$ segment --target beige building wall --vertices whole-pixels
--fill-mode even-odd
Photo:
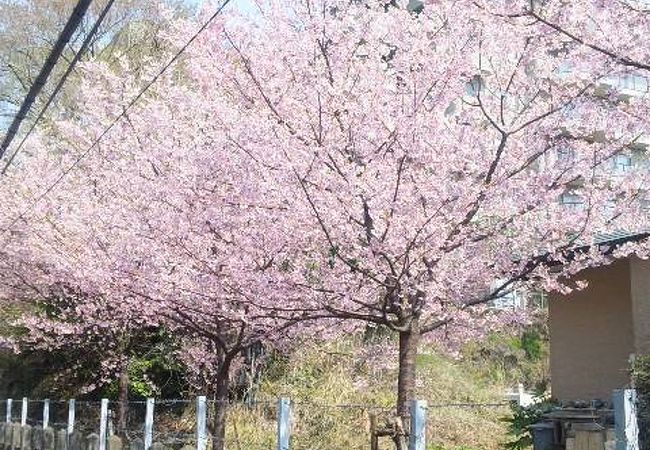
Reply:
[[[646,265],[637,267],[627,259],[605,267],[583,271],[578,278],[588,280],[589,285],[586,289],[573,293],[568,296],[551,295],[549,302],[550,353],[552,396],[560,400],[586,400],[597,399],[609,400],[613,389],[624,387],[629,384],[628,368],[630,354],[635,353],[630,277],[632,272],[638,279],[650,273],[650,268]],[[650,325],[645,330],[644,345],[650,345]],[[636,295],[640,298],[650,291],[640,288]]]
[[[633,320],[635,340],[635,346],[636,354],[643,355],[650,355],[650,261],[637,258],[630,259],[631,281],[631,290],[633,309]]]

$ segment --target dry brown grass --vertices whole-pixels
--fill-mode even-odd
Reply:
[[[259,398],[271,399],[268,403],[264,401],[252,408],[237,406],[231,411],[228,429],[229,449],[272,449],[275,441],[275,399],[283,395],[293,400],[292,450],[365,450],[369,448],[368,416],[371,411],[387,416],[394,401],[396,371],[394,364],[382,368],[378,363],[382,355],[371,352],[357,338],[303,349],[285,360],[275,362],[264,378]],[[503,402],[504,386],[486,382],[452,360],[425,350],[418,360],[418,397],[427,400],[431,406],[428,412],[428,448],[497,450],[505,440],[505,427],[500,419],[510,413],[508,408],[444,406],[451,404],[479,404]],[[386,342],[378,346],[377,350],[392,347],[392,343]],[[388,441],[382,444],[382,450],[391,448]],[[390,357],[393,352],[385,351],[384,356]]]

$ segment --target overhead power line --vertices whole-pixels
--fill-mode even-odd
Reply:
[[[163,67],[139,92],[100,134],[73,162],[68,168],[47,187],[45,191],[41,194],[14,219],[10,223],[2,232],[3,235],[8,231],[44,198],[49,195],[64,178],[77,167],[80,162],[97,147],[100,142],[140,99],[177,60],[198,37],[221,13],[232,0],[224,0],[217,9],[194,34],[174,55]]]
[[[72,60],[42,109],[14,152],[10,156],[2,170],[2,174],[5,174],[7,170],[41,119],[65,83],[68,77],[72,72],[74,68],[92,42],[98,30],[112,6],[115,0],[109,0],[102,11],[96,22]]]
[[[79,0],[66,24],[45,62],[41,70],[27,94],[16,116],[12,122],[0,146],[0,158],[2,158],[17,133],[22,122],[24,120],[36,98],[42,89],[63,51],[81,22],[93,0]]]

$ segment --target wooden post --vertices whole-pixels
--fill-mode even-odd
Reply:
[[[152,398],[148,398],[146,404],[146,408],[144,430],[144,450],[150,450],[153,443],[153,430],[154,416],[155,400]]]
[[[198,396],[196,400],[196,432],[197,450],[206,450],[207,439],[206,432],[207,409],[206,398],[205,396]]]
[[[636,401],[636,391],[633,389],[623,389],[619,390],[615,390],[613,394],[613,399],[615,426],[616,446],[616,450],[635,450],[639,448],[639,433],[637,420]]]
[[[100,420],[100,424],[99,437],[98,450],[107,450],[107,431],[108,413],[108,409],[109,403],[108,399],[101,399]]]
[[[28,401],[27,397],[23,397],[22,401],[21,416],[21,426],[24,426],[23,427],[27,425],[28,407]]]
[[[426,426],[427,402],[420,400],[414,400],[411,402],[410,413],[410,422],[409,445],[409,450],[426,450]]]
[[[370,450],[379,450],[379,437],[377,433],[377,417],[375,413],[369,413],[370,427]]]
[[[49,424],[50,406],[50,401],[49,399],[45,399],[43,405],[43,429],[48,428]]]
[[[6,423],[10,423],[12,420],[12,410],[13,400],[10,398],[8,398],[6,404]]]
[[[290,418],[291,414],[290,407],[290,400],[287,398],[281,398],[278,400],[277,413],[277,450],[289,450],[290,436]]]
[[[70,436],[73,432],[74,434],[75,426],[75,419],[76,407],[76,403],[75,399],[69,399],[68,404],[68,413],[67,432]]]

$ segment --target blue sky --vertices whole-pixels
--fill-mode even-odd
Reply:
[[[231,3],[227,6],[230,8],[237,8],[245,12],[249,13],[253,13],[257,10],[254,1],[255,0],[231,0]],[[197,6],[203,3],[220,4],[221,2],[217,0],[183,0],[188,4],[192,6]]]

